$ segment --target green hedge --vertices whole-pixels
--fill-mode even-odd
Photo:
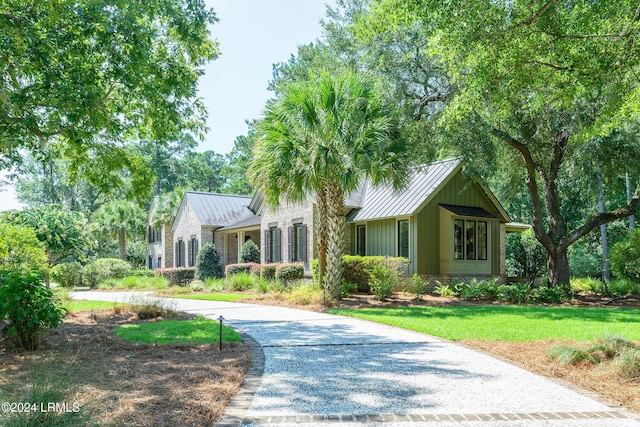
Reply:
[[[371,293],[370,282],[371,276],[376,266],[384,266],[394,272],[399,276],[406,274],[408,262],[405,258],[399,257],[369,256],[358,256],[344,255],[343,260],[344,267],[343,282],[356,285],[358,293]],[[312,273],[315,281],[317,281],[317,268],[318,262],[316,258],[312,262]]]
[[[278,264],[275,270],[275,279],[278,280],[284,284],[288,284],[293,281],[300,280],[304,278],[304,265],[301,263],[292,263],[288,264]]]
[[[163,269],[156,269],[155,272],[156,277],[165,277],[171,285],[183,286],[187,284],[193,280],[195,276],[196,268],[165,268]]]
[[[278,264],[265,264],[267,265],[262,265],[260,271],[260,277],[267,280],[275,280],[275,276],[277,265]]]
[[[260,264],[252,263],[239,263],[237,264],[230,264],[225,267],[225,276],[229,277],[228,276],[240,273],[242,272],[251,273],[252,269],[255,266]]]
[[[149,277],[147,278],[155,277],[155,273],[153,270],[149,269],[135,269],[130,272],[129,276],[140,277]]]

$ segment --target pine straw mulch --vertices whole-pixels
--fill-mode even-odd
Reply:
[[[96,425],[163,426],[200,426],[209,425],[221,416],[228,401],[238,390],[251,364],[251,348],[245,344],[225,343],[221,352],[218,344],[204,345],[156,345],[130,343],[111,334],[112,330],[120,325],[139,321],[134,314],[125,312],[115,313],[113,309],[68,313],[63,325],[47,333],[42,347],[38,351],[26,352],[7,348],[0,339],[0,390],[14,397],[15,401],[23,401],[33,387],[37,377],[46,376],[46,384],[53,388],[66,387],[65,402],[79,404],[82,412]],[[178,315],[182,318],[192,318],[184,314]]]

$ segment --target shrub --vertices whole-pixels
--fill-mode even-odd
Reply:
[[[195,292],[199,292],[204,291],[205,287],[205,286],[204,282],[197,280],[193,280],[195,281],[192,281],[189,287],[191,291]]]
[[[429,281],[423,280],[416,272],[412,277],[407,290],[415,296],[415,299],[420,300],[422,296],[426,294],[430,284]]]
[[[436,295],[442,297],[456,296],[457,295],[454,289],[452,289],[449,285],[443,284],[438,281],[436,281],[436,285],[433,292]]]
[[[321,305],[323,302],[323,295],[322,291],[317,286],[313,285],[302,285],[300,286],[296,286],[292,288],[285,298],[290,303],[300,305],[308,305],[312,304],[317,305]]]
[[[501,285],[497,287],[497,298],[499,301],[506,302],[521,304],[527,302],[529,298],[531,291],[529,284],[525,283],[520,284],[506,285]]]
[[[398,277],[397,273],[386,266],[381,264],[376,264],[373,268],[370,274],[370,285],[372,293],[383,302],[392,295],[395,283],[398,281]]]
[[[196,261],[196,268],[195,279],[204,281],[209,278],[219,278],[223,277],[223,270],[220,261],[220,255],[214,243],[205,243],[198,253]]]
[[[38,239],[35,230],[29,227],[13,225],[6,222],[0,222],[0,270],[6,270],[21,269],[25,274],[33,270],[44,271],[48,264],[44,246]]]
[[[628,279],[632,281],[636,284],[640,281],[640,228],[629,235],[627,239],[619,242],[612,247],[611,253],[609,258],[613,272],[620,277]],[[634,287],[634,292],[638,293],[638,288]]]
[[[572,299],[574,295],[569,287],[561,286],[549,287],[545,286],[541,286],[532,290],[529,297],[529,302],[538,303],[551,303],[558,304]]]
[[[260,275],[261,278],[268,280],[275,280],[275,276],[277,264],[267,264],[261,266]]]
[[[253,240],[249,239],[243,245],[241,249],[240,263],[260,263],[260,250],[256,244]]]
[[[86,282],[91,288],[95,287],[103,281],[107,279],[120,279],[128,275],[131,271],[131,267],[127,262],[114,258],[101,258],[85,266],[82,271],[83,282]]]
[[[42,333],[47,329],[57,327],[62,321],[66,311],[57,299],[55,299],[51,290],[43,286],[43,277],[40,272],[34,271],[26,274],[20,269],[0,271],[0,319],[4,319],[5,327],[0,331],[3,335],[7,336],[14,345],[26,350],[34,350],[38,347]]]
[[[129,307],[141,320],[154,319],[160,317],[166,318],[169,317],[176,317],[175,302],[168,305],[162,301],[157,299],[141,298],[132,298],[129,302]]]
[[[343,279],[341,287],[341,297],[347,297],[351,295],[357,291],[357,286],[356,284],[345,282]]]
[[[291,263],[289,264],[278,264],[275,271],[275,279],[287,285],[294,281],[304,279],[304,265],[301,263]]]
[[[394,272],[398,276],[405,274],[408,263],[406,259],[401,257],[397,258],[377,256],[343,256],[344,270],[343,278],[345,282],[357,284],[357,292],[367,293],[372,292],[369,283],[371,274],[376,265],[383,265]]]
[[[148,269],[136,269],[131,271],[128,276],[142,277],[146,277],[150,278],[155,276],[155,274],[154,270]]]
[[[184,286],[194,279],[196,271],[196,269],[192,268],[166,268],[162,269],[156,269],[155,271],[156,277],[163,277],[167,279],[170,285]]]
[[[571,289],[575,292],[601,292],[603,289],[603,285],[602,281],[596,278],[590,277],[581,277],[579,278],[571,278],[570,283]]]
[[[82,265],[78,262],[71,262],[55,265],[50,271],[50,275],[54,282],[61,286],[69,288],[76,286],[81,282],[82,276]]]
[[[267,293],[269,290],[269,281],[260,277],[256,277],[252,275],[254,279],[252,288],[256,291],[262,293]]]
[[[460,290],[459,293],[460,298],[471,300],[497,300],[498,296],[498,288],[497,279],[483,280],[478,281],[474,278],[470,283],[466,283],[458,284]]]
[[[616,368],[618,375],[622,378],[636,381],[640,379],[640,349],[627,348],[621,353],[616,361]]]
[[[232,290],[237,291],[241,291],[249,289],[253,286],[253,282],[252,278],[248,272],[249,271],[244,271],[237,273],[227,277],[226,280],[228,287]]]
[[[252,267],[256,265],[255,263],[242,263],[240,264],[230,264],[225,267],[225,276],[229,277],[228,276],[236,274],[243,272],[250,273],[252,268]]]

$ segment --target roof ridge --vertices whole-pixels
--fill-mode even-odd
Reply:
[[[250,199],[254,196],[246,195],[231,194],[221,193],[213,193],[209,192],[197,191],[187,190],[189,191],[185,191],[185,194],[189,194],[187,193],[194,194],[206,195],[215,196],[236,197],[243,198],[248,198]]]

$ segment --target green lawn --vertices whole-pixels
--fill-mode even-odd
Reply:
[[[76,300],[73,300],[71,301],[64,301],[63,305],[69,312],[89,310],[106,309],[111,309],[117,306],[121,306],[126,304],[106,301]]]
[[[116,328],[113,333],[123,339],[140,343],[167,344],[171,343],[190,344],[198,345],[219,342],[219,323],[213,320],[204,318],[198,318],[190,320],[167,320],[156,322],[129,324]],[[223,324],[223,342],[240,342],[241,338],[236,331]]]
[[[208,293],[206,294],[183,294],[171,295],[172,298],[215,301],[233,302],[244,299],[254,299],[259,297],[253,294],[246,294],[224,293]]]
[[[560,307],[518,306],[463,306],[461,307],[418,307],[402,308],[330,309],[330,313],[355,317],[425,333],[453,340],[473,339],[517,342],[540,340],[550,338],[558,339],[591,340],[609,334],[615,334],[631,340],[640,340],[640,309]]]

